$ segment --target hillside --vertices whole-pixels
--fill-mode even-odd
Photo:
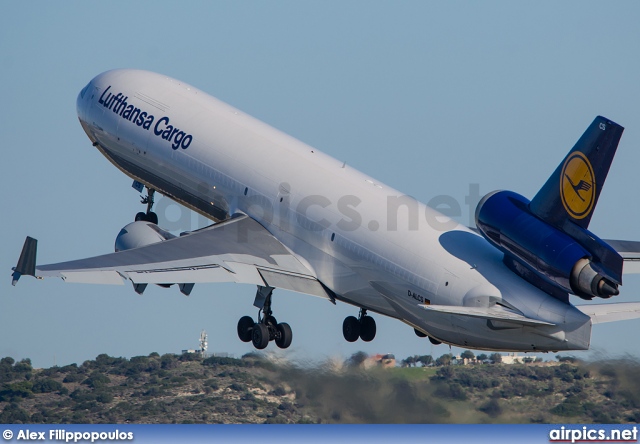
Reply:
[[[364,370],[356,365],[324,365],[305,367],[271,361],[260,355],[248,355],[240,359],[211,357],[204,360],[193,355],[152,355],[127,359],[101,355],[80,365],[33,369],[28,359],[16,363],[11,357],[0,360],[0,423],[334,423],[511,423],[550,422],[609,423],[640,422],[640,365],[634,361],[583,363],[565,363],[555,366],[484,364],[469,366],[447,365],[436,367],[420,367]]]

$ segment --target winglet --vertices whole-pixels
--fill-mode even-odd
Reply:
[[[23,248],[16,267],[13,268],[14,271],[12,275],[12,285],[15,286],[22,275],[35,276],[37,245],[37,240],[31,237],[27,237],[23,246]]]
[[[598,115],[545,184],[533,199],[530,204],[531,211],[540,218],[557,227],[562,229],[567,219],[583,229],[587,229],[614,156],[624,128],[604,117]]]

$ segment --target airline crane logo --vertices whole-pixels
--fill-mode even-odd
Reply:
[[[596,191],[596,187],[594,171],[588,159],[583,153],[577,151],[570,154],[564,164],[561,175],[560,182],[560,194],[563,205],[568,214],[575,219],[582,219],[588,216],[592,211],[595,199]]]

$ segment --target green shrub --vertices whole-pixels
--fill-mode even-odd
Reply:
[[[502,413],[502,409],[497,399],[493,398],[479,408],[479,410],[485,413],[491,417],[494,418],[498,417]]]
[[[88,385],[90,387],[95,389],[106,385],[111,382],[110,378],[103,374],[98,372],[92,372],[90,375],[82,384]]]
[[[59,391],[65,387],[59,382],[55,380],[51,379],[43,379],[37,381],[33,384],[32,391],[35,393],[48,393],[52,392]]]
[[[79,382],[85,379],[85,376],[81,374],[75,373],[68,373],[63,380],[64,383],[68,383]]]

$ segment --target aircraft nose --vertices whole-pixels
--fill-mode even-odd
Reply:
[[[78,117],[81,121],[85,121],[86,107],[88,100],[87,95],[91,88],[91,81],[80,91],[77,98],[76,105]]]

